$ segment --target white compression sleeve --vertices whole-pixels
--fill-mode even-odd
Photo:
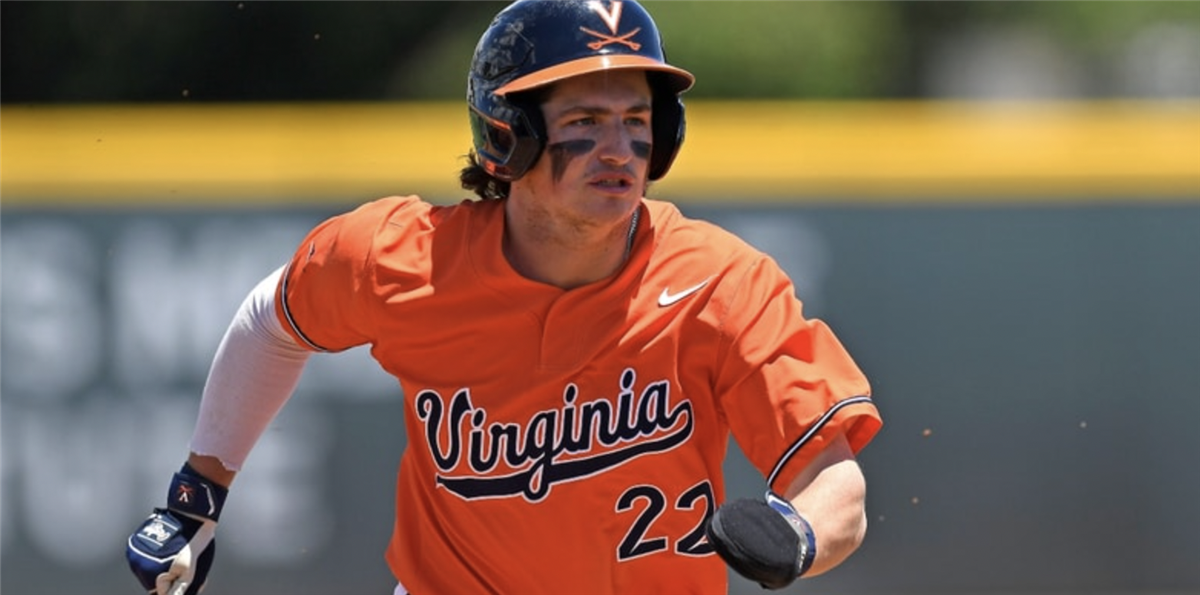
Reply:
[[[275,292],[283,268],[269,275],[252,290],[239,308],[217,350],[204,388],[199,414],[190,446],[192,452],[218,458],[227,469],[234,471],[240,470],[251,450],[264,431],[295,390],[311,351],[298,345],[284,330],[275,313]]]

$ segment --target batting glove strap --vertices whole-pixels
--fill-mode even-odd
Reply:
[[[174,475],[168,491],[167,509],[185,515],[217,522],[229,490],[208,480],[193,469],[190,465],[185,463],[181,470]]]
[[[767,504],[784,518],[796,533],[799,539],[798,546],[800,550],[798,554],[799,568],[797,576],[802,576],[809,570],[816,556],[816,547],[815,536],[811,527],[807,520],[795,510],[791,503],[768,490],[765,497]]]

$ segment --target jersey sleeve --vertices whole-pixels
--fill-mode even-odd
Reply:
[[[317,351],[337,352],[372,342],[375,325],[371,321],[376,314],[374,262],[380,247],[381,237],[394,235],[393,229],[417,203],[415,197],[394,197],[367,203],[352,211],[327,219],[309,232],[292,257],[276,291],[276,313],[285,329],[300,344]]]
[[[856,454],[874,437],[883,422],[872,400],[869,382],[837,337],[823,321],[803,318],[802,306],[789,279],[771,258],[762,256],[751,265],[741,281],[733,286],[721,332],[725,342],[718,365],[717,396],[733,435],[751,463],[762,472],[770,488],[782,493],[793,478],[819,454],[831,438],[843,432]]]

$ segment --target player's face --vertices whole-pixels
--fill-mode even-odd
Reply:
[[[545,207],[569,212],[575,216],[599,220],[627,216],[637,205],[645,191],[651,147],[651,93],[644,71],[613,71],[577,76],[555,84],[542,104],[547,130],[546,148],[538,162],[522,179]]]

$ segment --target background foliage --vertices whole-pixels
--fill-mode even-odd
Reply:
[[[1,100],[9,102],[255,101],[455,99],[463,95],[464,79],[474,42],[504,2],[285,2],[254,1],[178,2],[39,2],[10,0],[0,3]],[[1200,1],[1064,1],[1056,2],[696,1],[650,0],[645,3],[659,22],[671,60],[696,72],[700,80],[692,96],[788,98],[920,98],[955,92],[935,83],[939,71],[989,66],[946,61],[1001,32],[1010,43],[990,53],[1013,54],[1012,47],[1034,47],[1033,52],[1016,53],[1012,59],[1061,66],[1067,73],[1048,77],[1082,81],[1058,93],[1113,96],[1145,93],[1119,84],[1126,54],[1138,36],[1166,28],[1176,32],[1171,51],[1178,70],[1200,61]],[[1184,94],[1194,95],[1199,83],[1184,82]]]

